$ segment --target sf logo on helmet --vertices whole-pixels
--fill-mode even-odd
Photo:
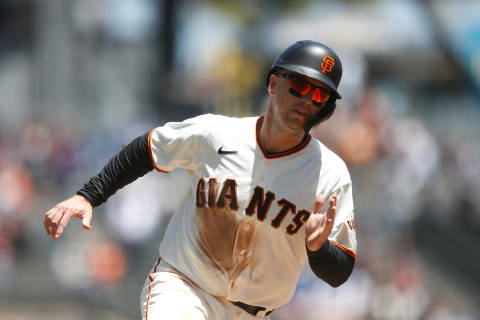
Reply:
[[[321,65],[322,69],[322,73],[324,73],[332,71],[332,69],[335,63],[335,60],[330,56],[326,55],[323,59],[323,63]]]

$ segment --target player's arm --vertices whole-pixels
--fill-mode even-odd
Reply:
[[[180,122],[172,122],[152,130],[148,133],[135,139],[120,152],[111,159],[103,169],[78,191],[76,195],[58,204],[46,213],[44,223],[47,235],[56,240],[63,232],[69,221],[73,217],[81,218],[86,229],[90,228],[90,223],[93,208],[103,203],[118,190],[154,169],[165,172],[181,167],[188,170],[194,170],[198,165],[197,159],[199,155],[197,148],[199,141],[195,138],[210,127],[206,125],[213,116],[209,115],[203,115]]]
[[[92,216],[93,208],[98,206],[104,202],[118,190],[154,169],[148,146],[148,133],[135,139],[116,155],[110,159],[101,172],[94,176],[72,197],[58,204],[45,214],[44,225],[47,235],[56,240],[61,236],[72,217],[81,218],[84,229],[90,229],[90,223]]]
[[[325,200],[322,194],[316,199],[314,212],[307,221],[306,228],[306,243],[308,259],[312,270],[318,277],[334,287],[338,287],[348,279],[354,267],[356,255],[353,251],[336,241],[344,241],[348,240],[355,241],[354,229],[346,230],[345,225],[346,217],[353,219],[353,206],[351,194],[351,189],[349,185],[340,189],[330,198],[327,210],[321,213]],[[337,240],[332,242],[327,238]],[[339,198],[340,203],[337,203],[337,198]],[[335,229],[333,233],[331,229]]]

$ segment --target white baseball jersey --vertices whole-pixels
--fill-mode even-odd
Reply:
[[[168,172],[179,166],[186,169],[191,180],[191,189],[181,209],[173,215],[160,246],[160,256],[189,279],[212,295],[231,301],[237,301],[267,308],[275,308],[289,301],[293,294],[307,257],[305,241],[305,223],[312,212],[317,195],[323,194],[328,197],[338,193],[336,218],[329,240],[355,258],[356,252],[356,240],[354,226],[354,212],[350,177],[344,162],[320,142],[310,136],[299,146],[279,154],[269,154],[262,145],[258,135],[264,117],[234,118],[208,114],[177,123],[168,123],[164,126],[152,130],[149,137],[149,144],[154,165],[158,171]]]

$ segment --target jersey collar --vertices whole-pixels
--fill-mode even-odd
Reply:
[[[264,117],[263,115],[257,119],[256,128],[256,138],[257,144],[262,152],[265,158],[270,159],[285,157],[298,152],[302,150],[308,145],[311,140],[311,136],[309,133],[306,137],[301,143],[294,147],[285,151],[277,153],[272,153],[267,151],[264,147],[261,142],[260,135],[260,130],[263,123]]]

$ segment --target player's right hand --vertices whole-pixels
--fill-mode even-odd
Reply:
[[[308,219],[305,226],[306,243],[307,247],[310,251],[315,251],[319,250],[327,239],[333,227],[336,213],[337,195],[332,196],[329,201],[329,206],[325,212],[320,212],[326,200],[324,195],[319,195],[315,202],[315,207],[313,212]]]
[[[84,197],[80,195],[75,195],[64,201],[59,203],[45,214],[44,225],[47,235],[48,236],[55,240],[59,238],[63,233],[69,222],[72,217],[81,218],[83,228],[88,230],[91,228],[90,223],[92,218],[93,208],[89,201]]]

